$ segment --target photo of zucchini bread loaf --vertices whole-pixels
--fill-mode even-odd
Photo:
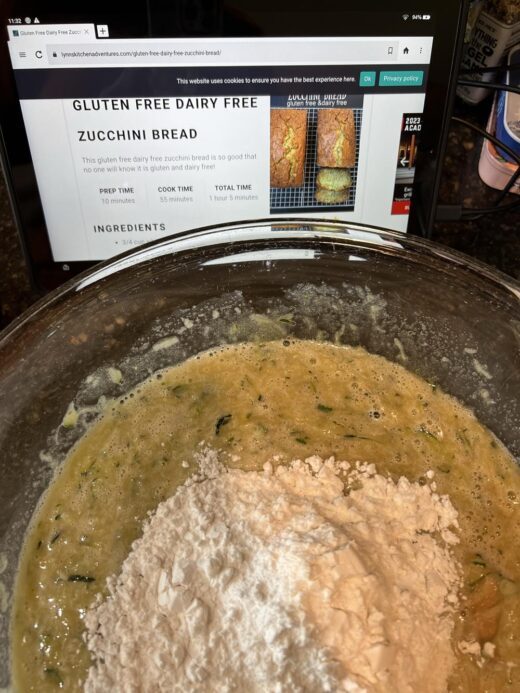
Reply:
[[[317,164],[320,168],[316,181],[315,200],[322,204],[335,205],[345,203],[349,195],[349,190],[352,184],[352,178],[349,169],[356,164],[356,130],[353,110],[344,108],[332,108],[319,111],[317,119]]]
[[[325,204],[340,204],[345,202],[348,196],[350,188],[352,184],[352,178],[350,173],[347,169],[339,168],[320,168],[316,180],[316,192],[315,197],[316,201]]]
[[[304,178],[306,143],[307,133],[307,109],[272,109],[270,124],[270,175],[271,187],[279,188],[292,187],[302,186]]]
[[[317,165],[321,167],[338,168],[349,168],[354,166],[356,158],[356,137],[354,115],[352,109],[340,108],[318,110],[317,129]]]
[[[349,211],[354,209],[357,177],[359,143],[362,120],[362,103],[350,108],[330,107],[318,108],[314,107],[298,108],[292,106],[286,108],[278,104],[270,110],[270,213],[279,213],[320,210],[326,207],[336,210]]]

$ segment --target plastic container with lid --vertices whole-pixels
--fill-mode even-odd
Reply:
[[[506,91],[502,91],[498,93],[497,105],[496,128],[496,137],[520,156],[520,95]],[[508,66],[513,66],[520,67],[520,45],[509,51],[508,60]],[[513,84],[518,85],[520,82],[519,72],[515,71],[507,73],[506,80],[507,85]],[[514,160],[506,151],[499,148],[498,153],[508,162],[514,163]]]
[[[517,169],[517,165],[509,162],[504,159],[491,141],[484,139],[480,156],[478,168],[479,175],[483,182],[496,189],[503,190]],[[497,116],[495,99],[487,124],[487,131],[493,135],[496,131],[496,124]],[[520,194],[520,178],[512,187],[510,193]]]

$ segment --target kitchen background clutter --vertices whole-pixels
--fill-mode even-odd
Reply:
[[[520,168],[517,164],[520,153],[520,50],[520,0],[478,0],[471,5],[466,36],[466,44],[459,71],[459,81],[442,173],[437,220],[434,226],[431,239],[467,254],[498,269],[520,281],[520,202],[519,193]],[[0,328],[5,327],[42,294],[32,286],[13,218],[4,178],[0,175],[0,254],[2,265],[0,276]],[[508,146],[497,151],[495,135]],[[484,139],[481,133],[487,129],[490,138]],[[489,83],[489,88],[480,87],[482,81]]]
[[[443,171],[439,200],[439,219],[434,228],[433,239],[469,254],[496,267],[515,278],[520,278],[520,236],[518,232],[520,206],[518,182],[520,174],[520,128],[520,71],[517,57],[520,39],[520,2],[516,0],[477,0],[471,3],[465,39],[466,43],[459,72],[459,82]],[[508,151],[497,150],[498,140],[508,146]],[[485,210],[485,213],[471,213],[470,209]],[[489,88],[480,87],[481,82],[489,83]],[[479,130],[487,131],[485,139]]]

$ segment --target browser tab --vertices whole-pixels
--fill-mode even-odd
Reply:
[[[21,39],[38,40],[57,40],[64,42],[82,40],[86,38],[95,38],[94,24],[70,24],[66,25],[42,24],[36,21],[32,24],[28,25],[7,26],[9,40]]]

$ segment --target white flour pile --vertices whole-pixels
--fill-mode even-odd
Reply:
[[[375,473],[373,465],[349,469],[349,465],[315,457],[273,470],[268,464],[263,474],[221,468],[215,453],[206,451],[201,462],[201,474],[160,505],[145,527],[142,538],[135,542],[119,576],[109,581],[110,596],[86,614],[87,643],[95,658],[84,687],[87,693],[106,691],[145,692],[168,691],[227,692],[336,691],[443,692],[454,660],[450,640],[460,575],[448,546],[455,543],[456,513],[448,498],[435,494],[433,485],[412,484],[403,478],[397,483]]]

